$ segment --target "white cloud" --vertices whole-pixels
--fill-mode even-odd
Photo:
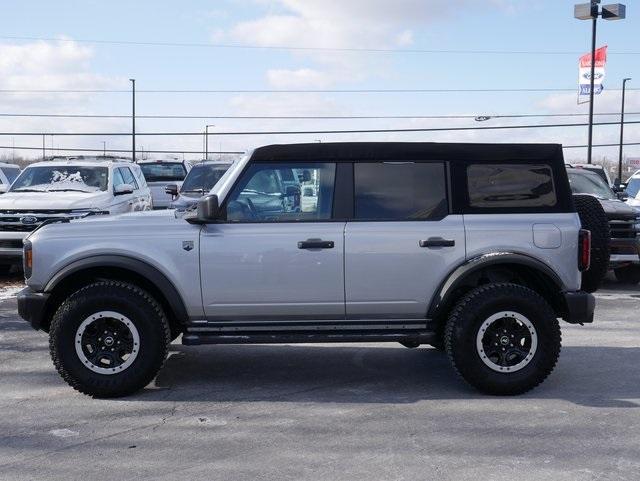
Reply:
[[[257,4],[269,7],[268,13],[259,18],[239,22],[226,32],[226,38],[236,43],[263,46],[294,46],[298,47],[327,49],[390,48],[405,47],[413,43],[414,30],[451,17],[462,8],[475,10],[481,7],[480,2],[473,0],[397,0],[392,2],[388,0],[256,0]],[[325,71],[324,80],[334,82],[357,82],[385,70],[383,65],[389,62],[388,58],[366,57],[353,52],[294,51],[295,57],[313,61]],[[518,0],[491,0],[488,7],[508,11]],[[316,77],[307,77],[309,88],[318,83]],[[219,41],[224,37],[220,31],[216,31],[214,40]],[[298,86],[303,87],[303,78],[299,78]]]
[[[56,90],[79,90],[109,88],[122,84],[122,80],[105,77],[91,71],[90,62],[94,55],[91,48],[67,41],[53,42],[39,41],[20,45],[6,44],[0,45],[0,89],[13,90],[45,89]],[[42,107],[50,107],[52,102],[57,104],[70,99],[76,101],[83,95],[37,94],[6,94],[2,102],[20,106],[30,105],[35,102]]]
[[[325,88],[331,84],[331,78],[325,73],[317,70],[305,68],[295,70],[281,69],[271,69],[267,71],[267,78],[271,86],[280,89],[298,89],[305,88],[320,89]]]

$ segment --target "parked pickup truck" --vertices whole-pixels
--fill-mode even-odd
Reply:
[[[140,389],[152,381],[164,363],[170,341],[181,335],[184,345],[247,343],[397,342],[413,348],[426,343],[445,350],[459,375],[482,392],[503,395],[521,394],[540,384],[553,370],[561,349],[560,319],[572,324],[593,322],[595,299],[581,289],[581,271],[589,267],[590,237],[575,212],[560,145],[388,143],[316,143],[260,147],[238,162],[193,211],[88,218],[60,225],[46,225],[29,236],[24,249],[26,288],[18,296],[19,314],[35,328],[49,333],[52,361],[61,375],[74,389],[98,397],[122,396]],[[299,196],[303,186],[313,186],[318,200],[302,209],[288,196]],[[279,179],[289,179],[284,189],[277,186]]]
[[[151,208],[151,195],[139,166],[126,159],[111,157],[78,156],[74,157],[57,157],[28,165],[15,179],[6,193],[0,196],[0,272],[7,272],[13,264],[22,264],[23,239],[41,224],[62,219],[85,217],[90,214],[112,214],[146,210]]]

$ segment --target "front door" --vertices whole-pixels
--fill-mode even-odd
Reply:
[[[319,163],[281,164],[269,163],[252,163],[241,176],[222,207],[227,221],[204,226],[201,236],[201,270],[203,305],[208,320],[235,320],[250,319],[271,320],[304,319],[345,319],[343,258],[344,252],[344,222],[333,222],[332,217],[333,192],[335,176],[335,163]],[[302,211],[299,204],[301,190],[307,184],[313,186],[319,194],[315,208]],[[294,174],[295,181],[282,182],[283,177]]]

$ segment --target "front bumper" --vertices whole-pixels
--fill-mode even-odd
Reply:
[[[571,292],[564,292],[563,294],[565,301],[567,314],[562,318],[567,322],[573,324],[577,324],[592,323],[594,318],[595,304],[595,298],[592,294],[582,291],[573,291]]]
[[[610,268],[621,267],[630,264],[640,264],[640,237],[636,237],[634,238],[611,238],[610,255]]]
[[[45,307],[50,295],[47,293],[37,292],[28,287],[25,288],[17,294],[18,312],[19,316],[30,323],[35,330],[41,330],[45,324]]]

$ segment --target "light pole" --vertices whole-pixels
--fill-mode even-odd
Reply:
[[[103,157],[106,157],[106,141],[102,141],[103,145]]]
[[[208,131],[209,127],[215,127],[215,125],[211,124],[205,126],[205,160],[208,160],[208,137],[209,133]]]
[[[622,4],[614,4],[604,5],[601,10],[599,6],[601,0],[591,0],[590,3],[578,4],[574,5],[574,18],[581,20],[592,20],[592,35],[591,58],[590,87],[590,101],[589,112],[588,135],[588,147],[587,160],[590,165],[592,162],[593,126],[594,102],[595,59],[596,44],[597,34],[597,20],[599,15],[606,20],[620,20],[625,18],[626,14],[626,6]]]
[[[630,78],[623,78],[622,94],[621,111],[620,134],[619,159],[618,166],[618,183],[622,183],[622,169],[623,153],[624,127],[625,105],[625,101],[626,83],[632,79]]]
[[[135,127],[135,85],[136,79],[129,79],[132,84],[132,159],[134,163],[136,160],[136,143],[135,136],[136,132]]]
[[[45,148],[45,134],[42,134],[42,153],[43,159],[44,161],[46,157]]]

